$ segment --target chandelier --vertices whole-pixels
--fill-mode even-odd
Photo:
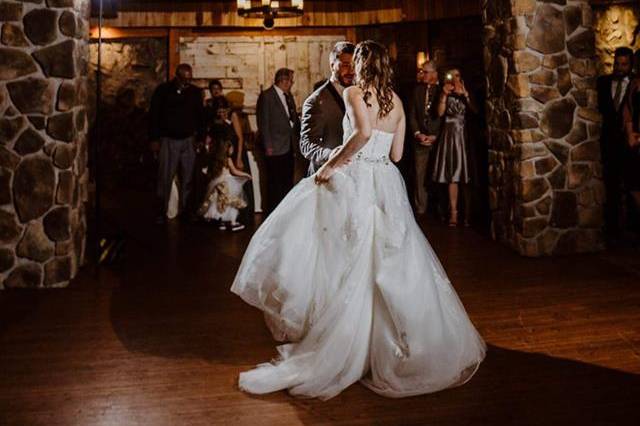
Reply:
[[[259,18],[263,19],[263,25],[265,29],[269,30],[274,28],[275,24],[275,19],[280,18],[285,18],[298,17],[303,15],[303,0],[284,0],[279,1],[263,0],[237,0],[237,11],[239,16],[247,18]]]

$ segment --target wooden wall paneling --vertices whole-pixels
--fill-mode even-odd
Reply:
[[[169,70],[168,74],[170,79],[175,76],[175,70],[176,66],[180,63],[179,44],[179,32],[177,29],[173,28],[169,30],[169,39],[168,60],[168,64]]]
[[[299,108],[312,90],[313,84],[329,75],[329,53],[335,42],[346,38],[344,29],[337,29],[334,34],[316,35],[301,35],[296,32],[273,36],[255,32],[244,35],[238,32],[232,32],[225,35],[218,33],[205,34],[186,31],[173,31],[178,38],[179,56],[178,61],[191,64],[194,71],[194,78],[197,84],[205,85],[206,81],[214,78],[226,80],[223,85],[227,89],[231,89],[230,85],[241,94],[246,113],[252,114],[259,92],[271,85],[277,69],[284,67],[292,68],[296,73],[292,92]]]
[[[357,38],[356,31],[355,27],[350,27],[346,29],[346,40],[350,41],[354,43],[357,42]]]
[[[432,20],[475,15],[480,15],[480,0],[370,0],[355,2],[337,1],[305,1],[305,13],[302,18],[279,19],[276,24],[279,27],[332,26],[351,26],[426,20]],[[237,16],[235,2],[144,2],[140,0],[122,0],[118,18],[106,20],[107,25],[122,27],[262,27],[262,19],[245,19]]]
[[[142,28],[130,27],[132,28],[103,27],[102,32],[102,38],[105,39],[138,38],[143,38],[154,37],[158,38],[163,37],[168,37],[169,30],[165,28]],[[90,31],[90,39],[98,39],[98,26],[93,26]]]
[[[311,42],[309,45],[309,72],[313,75],[317,75],[321,73],[321,51],[319,43]]]

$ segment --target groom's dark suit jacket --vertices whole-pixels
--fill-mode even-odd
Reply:
[[[310,175],[316,172],[323,163],[327,161],[332,150],[343,143],[343,131],[342,122],[345,112],[344,101],[330,80],[328,81],[311,94],[304,102],[302,111],[300,145],[301,154],[310,162],[308,173]]]

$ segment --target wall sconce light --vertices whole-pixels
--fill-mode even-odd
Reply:
[[[422,67],[423,64],[429,60],[429,52],[420,51],[418,52],[417,53],[416,60],[416,64],[418,69]]]

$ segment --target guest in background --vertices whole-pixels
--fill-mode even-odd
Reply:
[[[267,176],[267,211],[271,212],[279,203],[293,186],[294,162],[294,151],[297,145],[300,126],[294,99],[291,93],[291,88],[294,83],[294,70],[283,68],[276,72],[274,84],[268,89],[262,92],[258,97],[256,114],[257,118],[258,134],[261,146],[264,151]]]
[[[243,184],[252,179],[250,175],[236,168],[233,159],[233,144],[227,140],[221,140],[214,145],[213,160],[211,164],[211,173],[212,179],[209,184],[207,193],[198,212],[205,220],[220,220],[219,229],[224,230],[238,231],[244,229],[245,225],[238,221],[239,211],[246,208],[247,204],[243,191]]]
[[[203,95],[201,90],[190,83],[192,79],[192,70],[190,65],[186,64],[177,65],[175,78],[158,86],[154,92],[151,100],[150,115],[150,138],[155,149],[159,149],[159,155],[157,193],[161,201],[161,208],[156,220],[160,225],[166,221],[166,213],[170,195],[172,182],[179,168],[180,169],[179,184],[180,213],[183,219],[189,220],[194,216],[188,210],[188,201],[190,192],[196,153],[193,145],[203,140],[204,132],[204,122]]]
[[[331,77],[308,97],[304,103],[302,112],[300,142],[300,150],[302,154],[309,162],[308,175],[315,173],[329,158],[333,150],[342,144],[343,138],[343,130],[342,123],[345,112],[345,106],[342,96],[344,89],[352,85],[355,74],[352,59],[355,47],[351,42],[338,42],[331,51],[330,55]]]
[[[234,135],[229,135],[234,145],[234,163],[236,167],[241,170],[247,167],[246,160],[246,150],[245,146],[241,120],[238,113],[230,109],[230,104],[223,93],[223,86],[219,80],[215,79],[210,81],[209,85],[209,89],[211,96],[205,103],[205,112],[207,127],[209,131],[217,125],[223,124],[224,129],[231,126]],[[221,129],[219,127],[216,131]]]
[[[243,131],[241,121],[237,113],[231,110],[229,101],[223,96],[212,97],[206,101],[205,108],[207,135],[213,140],[225,139],[230,141],[234,148],[234,166],[240,170],[244,170],[247,165],[246,154]]]
[[[149,179],[155,183],[155,170],[148,157],[149,140],[148,131],[149,125],[147,112],[138,106],[136,91],[130,87],[123,87],[118,90],[115,100],[115,104],[103,104],[103,113],[102,139],[109,142],[102,144],[100,154],[97,159],[100,163],[100,168],[104,183],[110,185],[144,188],[148,188]],[[147,175],[151,172],[151,176]]]
[[[623,109],[623,116],[624,126],[627,138],[626,150],[623,178],[626,189],[629,193],[632,204],[631,208],[630,221],[637,234],[640,233],[640,76],[636,75],[630,86],[628,96]]]
[[[425,76],[424,63],[423,66],[422,66],[417,69],[416,78],[416,82],[417,84],[421,84],[425,83]]]
[[[605,214],[605,230],[609,243],[615,243],[621,236],[620,222],[621,190],[627,138],[624,134],[622,119],[622,105],[628,91],[633,63],[633,51],[625,47],[617,48],[614,54],[613,74],[599,77],[597,81],[598,106],[602,117],[602,126],[600,142],[602,164],[603,168],[603,178],[606,191]]]
[[[429,162],[429,155],[440,131],[441,120],[437,108],[440,97],[440,88],[438,84],[438,74],[435,64],[427,60],[422,67],[422,83],[417,86],[410,101],[408,118],[409,128],[414,140],[414,201],[417,215],[423,215],[427,209],[427,169]]]
[[[230,109],[230,103],[225,96],[213,98],[213,100],[210,104],[211,109],[215,112],[215,117],[208,120],[208,135],[214,144],[226,141],[231,143],[233,147],[233,159],[234,165],[237,170],[249,170],[249,162],[246,147],[244,141],[244,134],[240,118],[238,113]],[[247,197],[248,203],[253,209],[253,192],[249,186]],[[248,209],[242,212],[242,219],[245,223],[251,219]]]
[[[212,79],[209,83],[209,89],[211,97],[211,99],[215,99],[219,98],[224,97],[223,87],[221,82],[217,79]]]
[[[458,69],[450,69],[445,76],[445,80],[438,103],[438,115],[445,118],[436,148],[433,178],[435,182],[448,184],[449,202],[449,227],[455,227],[458,223],[458,213],[459,187],[462,186],[465,216],[464,225],[469,226],[471,217],[470,194],[469,184],[471,180],[465,121],[466,110],[477,111],[465,86]]]

